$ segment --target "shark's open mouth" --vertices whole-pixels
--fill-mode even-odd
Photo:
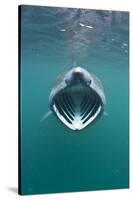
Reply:
[[[65,89],[62,91],[57,95],[55,97],[53,105],[53,109],[58,118],[67,126],[71,129],[74,130],[80,130],[84,128],[97,118],[100,114],[102,110],[102,102],[99,96],[96,92],[89,88],[83,87],[83,88],[76,89],[78,88]]]

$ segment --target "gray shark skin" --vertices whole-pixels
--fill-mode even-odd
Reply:
[[[76,131],[84,129],[86,127],[96,120],[99,116],[103,113],[106,102],[105,96],[102,84],[100,80],[97,77],[81,67],[74,67],[74,68],[70,70],[65,74],[57,79],[57,83],[56,84],[51,91],[49,99],[49,104],[52,111],[60,120],[62,122],[69,128]]]

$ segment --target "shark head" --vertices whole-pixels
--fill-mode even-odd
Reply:
[[[50,96],[50,107],[51,109],[54,113],[60,120],[62,122],[69,128],[76,131],[84,129],[86,127],[97,119],[102,113],[104,109],[105,101],[105,97],[102,85],[100,80],[94,75],[93,75],[83,68],[81,67],[75,67],[66,73],[58,83],[52,90]]]

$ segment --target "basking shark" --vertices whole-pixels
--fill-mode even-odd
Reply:
[[[51,113],[54,113],[59,120],[63,123],[69,128],[76,131],[84,129],[85,127],[89,125],[97,119],[104,112],[104,108],[106,103],[106,100],[103,87],[101,81],[93,74],[89,72],[85,69],[81,67],[74,67],[74,68],[68,71],[68,72],[61,76],[57,78],[56,83],[52,89],[49,98],[50,111],[44,115],[43,119],[42,120],[46,119]]]
[[[69,128],[76,131],[84,129],[86,127],[96,120],[103,113],[106,102],[104,91],[101,81],[93,74],[92,74],[85,69],[81,67],[74,67],[74,68],[70,70],[62,76],[58,77],[56,83],[52,89],[49,97],[49,101],[50,109],[57,117],[62,122]],[[49,112],[50,113],[46,115],[48,116],[51,113]]]

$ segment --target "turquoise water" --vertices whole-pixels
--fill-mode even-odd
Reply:
[[[129,146],[129,117],[128,112],[129,93],[128,89],[129,85],[128,38],[128,12],[115,12],[77,9],[57,8],[30,6],[22,6],[21,9],[21,111],[22,115],[21,134],[21,194],[28,194],[51,193],[64,192],[98,190],[128,188],[129,184],[129,154],[128,150]],[[80,132],[74,132],[66,127],[53,115],[49,116],[45,121],[40,122],[44,114],[49,111],[49,105],[48,101],[50,92],[58,75],[67,71],[72,68],[75,64],[85,68],[99,77],[103,84],[107,102],[105,109],[107,114],[102,116],[94,123]]]

